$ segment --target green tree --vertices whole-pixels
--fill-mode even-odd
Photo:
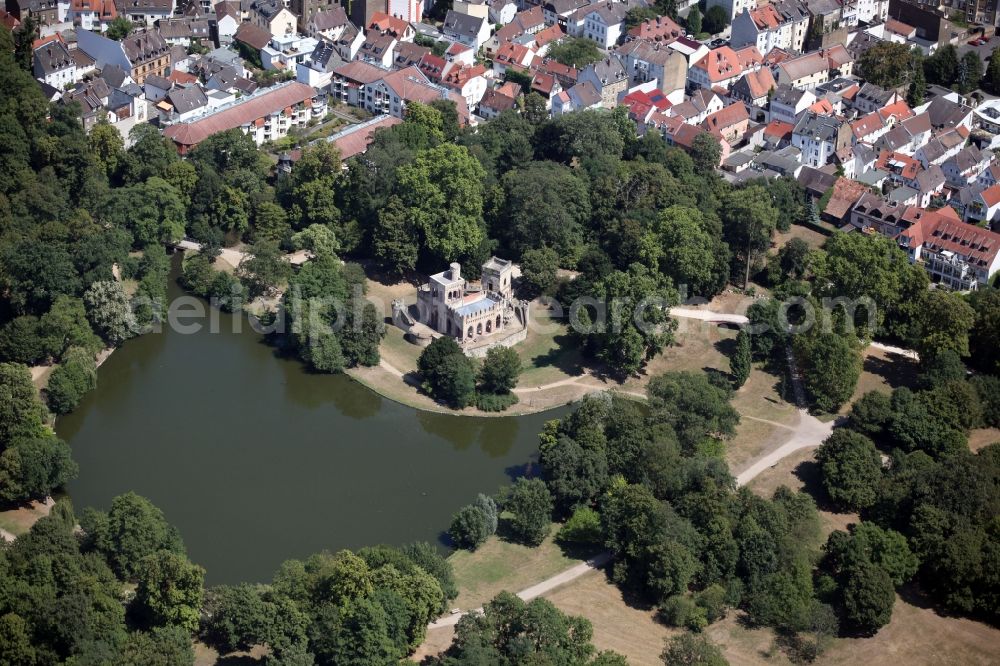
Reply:
[[[0,359],[32,366],[39,364],[47,359],[50,353],[50,346],[42,331],[39,318],[32,315],[24,315],[7,322],[0,330]]]
[[[81,299],[68,296],[58,296],[50,309],[40,318],[40,335],[44,337],[51,353],[58,359],[62,358],[71,347],[81,348],[94,353],[100,350],[102,343],[93,331],[88,321],[85,305]]]
[[[964,54],[959,61],[956,75],[955,86],[959,92],[965,94],[977,88],[983,76],[983,62],[979,55],[976,51],[969,51]]]
[[[975,322],[976,312],[962,297],[943,290],[935,289],[928,292],[923,300],[921,311],[917,327],[919,332],[917,350],[922,358],[932,358],[948,350],[953,351],[963,357],[969,355],[969,334]]]
[[[729,269],[729,251],[722,239],[696,207],[674,205],[662,211],[657,221],[656,231],[660,245],[659,268],[688,296],[710,297],[721,291],[728,279]]]
[[[739,414],[729,403],[729,391],[710,382],[705,373],[677,372],[668,372],[653,378],[647,387],[652,421],[671,425],[681,444],[686,450],[691,450],[708,438],[728,439],[735,435],[735,428],[739,421]]]
[[[0,501],[9,502],[30,500],[43,498],[75,477],[78,472],[78,465],[72,460],[70,447],[66,443],[52,435],[31,438],[17,439],[0,454]]]
[[[184,555],[168,551],[159,551],[140,560],[137,576],[136,602],[144,616],[151,625],[172,626],[180,627],[192,633],[198,629],[202,602],[205,570],[199,566],[191,563]]]
[[[658,15],[657,11],[652,7],[633,7],[627,12],[625,17],[624,28],[627,31],[647,21],[656,19]]]
[[[92,284],[83,297],[89,321],[93,327],[109,346],[117,346],[137,333],[138,325],[127,296],[121,284],[116,281],[100,281]]]
[[[479,378],[482,389],[487,392],[497,394],[503,394],[511,392],[517,384],[517,380],[521,370],[521,359],[513,348],[500,346],[489,349],[480,372]]]
[[[996,47],[992,52],[989,58],[984,82],[989,92],[995,95],[1000,93],[1000,54],[1000,47]]]
[[[518,478],[502,499],[503,510],[513,514],[510,523],[511,530],[517,539],[530,546],[538,546],[549,533],[552,519],[553,502],[551,494],[543,481],[536,478]]]
[[[0,447],[20,438],[32,438],[42,434],[42,424],[45,412],[33,385],[30,372],[26,366],[12,363],[0,363]]]
[[[721,158],[721,146],[718,139],[708,132],[701,132],[695,138],[692,143],[691,154],[697,173],[706,175],[714,173],[715,169],[719,166]]]
[[[133,23],[123,16],[118,16],[109,23],[105,35],[108,38],[117,41],[122,41],[131,34],[135,27]]]
[[[560,63],[581,69],[604,58],[604,53],[599,49],[594,41],[581,37],[571,37],[562,41],[550,48],[548,56]]]
[[[577,508],[559,530],[556,538],[561,542],[574,544],[600,544],[603,539],[599,513],[590,507],[582,506]]]
[[[871,564],[861,564],[853,569],[848,575],[844,591],[845,620],[857,631],[866,635],[873,634],[890,621],[895,600],[895,593],[891,579],[883,568]]]
[[[604,448],[598,443],[584,441],[583,445],[571,437],[562,436],[553,444],[542,448],[540,457],[546,483],[552,493],[561,512],[567,513],[576,507],[587,503],[596,497],[607,486],[608,476],[607,456]]]
[[[649,554],[648,587],[661,601],[673,595],[685,593],[698,570],[698,562],[695,557],[687,547],[677,541],[668,539],[662,543],[652,547]]]
[[[734,259],[738,258],[738,265],[743,275],[744,288],[748,286],[755,255],[765,252],[770,246],[771,238],[777,226],[778,212],[774,207],[769,192],[758,185],[751,185],[742,189],[731,191],[724,201],[723,219],[725,239],[733,250]]]
[[[485,542],[489,535],[488,527],[486,523],[487,518],[481,507],[474,505],[467,505],[461,509],[453,516],[448,534],[451,540],[457,547],[473,551]]]
[[[3,654],[6,661],[13,666],[34,666],[39,663],[37,651],[31,640],[29,633],[29,625],[21,616],[14,613],[8,613],[0,617],[0,654]]]
[[[88,142],[90,150],[100,168],[109,179],[114,179],[124,162],[125,156],[124,142],[119,131],[107,122],[103,121],[95,125],[88,136]]]
[[[179,534],[175,528],[167,522],[161,510],[152,504],[149,500],[134,493],[130,492],[113,498],[108,514],[87,509],[81,517],[81,524],[86,534],[86,542],[105,556],[109,564],[118,575],[126,579],[135,580],[142,568],[143,558],[164,550],[180,555],[184,555],[184,547]]]
[[[723,31],[730,24],[730,19],[725,10],[720,6],[712,6],[707,9],[704,16],[703,23],[704,31],[714,35]]]
[[[736,344],[733,354],[730,358],[730,372],[733,378],[734,386],[739,389],[745,383],[751,373],[752,365],[750,335],[742,328],[736,338]]]
[[[909,45],[889,42],[880,42],[868,49],[860,56],[857,64],[860,75],[865,81],[884,88],[895,88],[907,83],[908,73],[912,71],[910,66],[912,58]]]
[[[122,651],[123,664],[143,664],[149,666],[194,666],[195,654],[189,632],[178,626],[155,627],[151,632],[138,631],[131,633]]]
[[[278,287],[291,276],[291,267],[276,243],[265,241],[254,246],[250,255],[242,260],[236,270],[236,275],[240,280],[246,290],[248,296],[252,299],[273,294]]]
[[[210,589],[205,592],[204,604],[207,612],[205,627],[210,643],[222,652],[228,652],[251,649],[255,644],[263,643],[269,618],[270,604],[264,599],[262,587],[243,583],[235,586],[222,586]]]
[[[55,414],[65,414],[75,409],[81,398],[89,391],[97,387],[97,374],[96,365],[93,353],[87,350],[78,348],[69,348],[62,362],[53,372],[46,387],[46,400],[49,407]]]
[[[297,250],[309,250],[315,255],[335,256],[340,247],[334,233],[328,226],[318,224],[311,224],[301,231],[292,235],[291,240],[293,247]]]
[[[686,21],[686,26],[689,33],[693,35],[699,35],[702,31],[702,16],[700,11],[697,6],[693,6],[689,11]]]
[[[482,223],[484,170],[481,165],[464,147],[451,144],[443,144],[434,148],[420,152],[412,163],[400,167],[397,172],[397,189],[401,200],[416,227],[422,232],[424,246],[436,260],[448,262],[471,256],[486,238]]]
[[[347,324],[340,330],[340,344],[347,365],[352,366],[360,365],[370,367],[378,366],[380,359],[379,345],[385,334],[385,323],[373,303],[365,302],[361,310],[360,316],[353,311],[349,314]]]
[[[976,290],[969,298],[969,302],[975,312],[975,320],[969,337],[970,363],[983,372],[995,375],[1000,375],[1000,290],[993,288]]]
[[[890,396],[880,391],[869,391],[858,400],[854,402],[848,415],[848,426],[867,437],[877,438],[882,435],[892,416],[893,409]]]
[[[794,344],[795,355],[802,374],[803,384],[811,403],[816,409],[830,413],[835,412],[842,405],[849,400],[861,375],[861,356],[856,344],[836,333],[829,332],[795,336]]]
[[[372,232],[373,252],[374,256],[384,268],[394,273],[402,273],[415,267],[420,247],[419,240],[416,235],[417,231],[402,200],[396,196],[392,196],[378,212],[378,222]]]
[[[414,102],[407,105],[406,110],[405,121],[419,125],[425,128],[432,138],[435,145],[444,141],[443,122],[443,118],[441,112],[432,106]]]
[[[846,429],[836,429],[823,443],[816,456],[821,471],[824,488],[832,500],[842,507],[851,510],[861,510],[871,507],[876,501],[882,476],[882,466],[879,454],[871,440],[860,434]]]
[[[668,639],[661,657],[665,666],[728,666],[728,662],[723,656],[719,648],[710,642],[708,638],[703,635],[697,635],[686,632]]]
[[[914,69],[912,74],[910,83],[907,90],[906,101],[909,106],[914,107],[922,105],[926,94],[927,83],[922,64],[918,64]]]
[[[433,396],[457,408],[465,407],[474,400],[475,386],[475,373],[471,360],[466,357],[453,337],[444,336],[434,340],[422,351],[418,361],[418,369],[423,379],[425,390]]]
[[[303,150],[303,154],[292,173],[289,193],[291,202],[290,217],[295,227],[301,229],[317,224],[327,227],[332,231],[340,244],[347,250],[353,249],[357,243],[356,231],[343,225],[340,211],[336,204],[336,188],[342,172],[339,151],[333,143],[321,141]]]
[[[521,273],[520,287],[527,292],[527,296],[535,296],[541,294],[551,294],[555,290],[559,265],[559,256],[556,251],[546,247],[526,249],[520,261]]]
[[[954,83],[957,77],[959,68],[959,59],[956,47],[951,44],[945,44],[932,55],[924,60],[924,72],[929,82],[949,87]]]

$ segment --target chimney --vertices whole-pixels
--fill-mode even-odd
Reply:
[[[456,281],[461,279],[461,271],[460,264],[456,262],[450,263],[450,274],[451,280]]]

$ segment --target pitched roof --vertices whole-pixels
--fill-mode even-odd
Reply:
[[[649,39],[655,41],[662,41],[676,39],[684,35],[684,30],[673,20],[668,16],[663,15],[643,22],[629,30],[627,34],[632,38]]]
[[[352,81],[362,84],[367,84],[379,80],[388,73],[383,69],[369,63],[358,60],[350,62],[337,68],[333,71],[334,75]]]
[[[980,192],[980,195],[988,207],[992,207],[1000,203],[1000,184],[996,184]]]
[[[335,5],[331,8],[316,11],[312,16],[310,22],[316,30],[321,31],[332,29],[347,24],[349,20],[345,10],[342,5]]]
[[[737,77],[743,72],[743,66],[734,50],[727,46],[722,46],[711,51],[698,61],[692,65],[693,68],[704,69],[710,82],[717,82]]]
[[[442,27],[443,31],[450,32],[454,34],[466,36],[477,36],[487,18],[467,15],[456,12],[453,10],[449,10],[445,17]]]
[[[856,203],[869,190],[863,183],[840,176],[835,183],[829,200],[823,212],[837,219],[843,219]]]
[[[764,131],[765,135],[781,140],[786,140],[790,138],[794,129],[792,124],[785,122],[776,120],[772,120],[765,128]]]
[[[490,109],[498,113],[506,110],[513,109],[516,105],[516,99],[497,90],[492,89],[488,89],[479,103],[480,107]]]
[[[192,146],[217,133],[247,125],[292,106],[313,99],[317,94],[315,89],[310,86],[294,81],[261,92],[222,110],[190,122],[173,124],[164,129],[163,135],[181,146]]]
[[[242,22],[234,34],[233,39],[249,46],[257,50],[261,50],[270,42],[271,38],[270,32],[260,27],[249,22]]]
[[[783,61],[778,66],[793,81],[813,75],[819,72],[836,69],[853,60],[848,51],[840,43],[829,48],[816,51]]]
[[[884,124],[881,116],[876,112],[872,112],[854,121],[850,124],[853,133],[856,140],[860,141],[875,132],[883,128]]]
[[[735,103],[707,116],[701,127],[718,136],[726,129],[738,124],[749,120],[749,115],[745,105],[741,103]]]
[[[904,219],[912,222],[911,226],[900,233],[900,237],[908,239],[911,246],[923,245],[925,250],[936,252],[949,251],[964,258],[975,267],[986,268],[993,264],[1000,249],[1000,234],[958,221],[947,215],[914,207],[910,207],[904,215]]]
[[[328,138],[327,141],[333,143],[339,150],[342,161],[366,151],[376,131],[380,129],[394,126],[403,122],[401,119],[387,115],[383,115],[363,123],[351,126]]]
[[[390,34],[398,38],[403,36],[408,30],[412,30],[406,21],[398,17],[392,16],[384,12],[374,12],[368,26],[369,30],[374,30],[384,34]]]

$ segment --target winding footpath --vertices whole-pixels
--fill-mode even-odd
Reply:
[[[793,387],[798,408],[798,423],[793,426],[746,415],[740,417],[762,422],[791,431],[789,438],[774,450],[757,459],[735,477],[737,486],[745,486],[766,470],[776,465],[783,459],[803,449],[817,448],[832,432],[836,422],[822,422],[805,409],[805,398],[790,346],[785,350],[792,370]],[[572,567],[535,585],[518,592],[517,596],[527,602],[608,563],[611,559],[611,553],[605,552]],[[695,319],[708,322],[746,325],[749,319],[742,315],[684,308],[672,308],[670,314],[676,317]],[[531,393],[559,386],[578,384],[591,387],[596,391],[607,389],[580,382],[586,375],[562,380],[541,386],[514,389],[516,393]],[[871,346],[877,349],[919,361],[917,352],[872,341]],[[428,624],[429,630],[455,626],[464,613],[454,613]],[[629,391],[618,391],[623,394],[645,399],[645,394]],[[465,612],[482,613],[482,607]]]

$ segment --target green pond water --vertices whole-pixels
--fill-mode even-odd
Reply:
[[[114,496],[132,490],[151,499],[181,531],[192,560],[207,568],[207,583],[265,582],[282,561],[325,549],[355,548],[378,543],[402,544],[415,540],[438,541],[453,512],[482,492],[493,492],[532,464],[543,421],[560,416],[565,409],[523,417],[473,418],[417,411],[383,398],[345,376],[311,375],[295,360],[279,358],[241,318],[242,332],[235,332],[233,316],[217,313],[220,332],[197,332],[185,335],[168,328],[128,341],[99,368],[99,384],[71,415],[58,419],[57,432],[71,445],[81,473],[67,488],[77,510],[89,505],[106,510]],[[182,296],[171,277],[171,297]]]

